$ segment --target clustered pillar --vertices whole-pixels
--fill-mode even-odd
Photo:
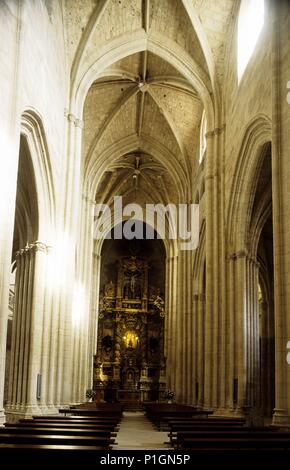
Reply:
[[[49,351],[47,351],[48,343],[46,339],[47,331],[44,324],[49,319],[45,317],[46,309],[45,277],[48,247],[42,243],[37,241],[28,245],[17,253],[17,265],[15,291],[15,307],[12,337],[12,351],[10,369],[10,378],[8,398],[7,413],[18,413],[30,414],[40,411],[41,405],[41,389],[47,380],[48,364]]]

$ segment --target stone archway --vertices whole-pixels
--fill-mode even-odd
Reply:
[[[160,400],[165,387],[164,328],[164,321],[167,314],[165,304],[165,252],[162,240],[157,238],[156,231],[154,240],[138,239],[127,240],[123,235],[123,239],[114,239],[112,230],[112,239],[105,239],[102,246],[101,257],[100,283],[97,352],[94,362],[94,389],[103,390],[105,401],[139,402],[146,400]],[[144,235],[147,228],[143,224]],[[141,230],[143,225],[139,223]]]
[[[15,296],[12,323],[8,330],[11,336],[6,343],[10,345],[9,360],[6,364],[6,377],[7,383],[5,401],[5,409],[7,420],[15,420],[20,415],[27,415],[40,410],[45,403],[47,398],[41,389],[47,382],[48,362],[42,360],[43,338],[47,333],[44,328],[45,312],[50,308],[48,292],[49,287],[46,283],[48,276],[48,264],[49,242],[53,233],[54,223],[54,192],[47,146],[41,120],[34,111],[27,110],[23,113],[20,143],[14,229],[14,234],[12,256],[12,267],[15,272]]]

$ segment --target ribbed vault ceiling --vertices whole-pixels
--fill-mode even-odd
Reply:
[[[83,153],[87,162],[97,161],[106,150],[125,140],[134,140],[136,144],[132,151],[109,161],[98,189],[98,199],[107,200],[118,192],[119,195],[131,194],[136,199],[136,191],[153,195],[156,203],[168,200],[169,194],[171,199],[178,200],[178,192],[173,175],[168,164],[168,158],[174,159],[177,170],[182,168],[185,174],[189,177],[197,157],[199,127],[203,106],[195,91],[189,84],[172,66],[150,52],[145,51],[128,57],[114,64],[94,83],[89,92],[85,103],[84,118]],[[161,150],[161,155],[157,156],[154,148],[156,143]],[[143,142],[147,142],[146,151]]]
[[[86,0],[72,2],[67,0],[65,9],[67,46],[73,74],[91,67],[97,50],[99,56],[110,44],[110,51],[120,38],[129,38],[140,30],[149,39],[154,37],[154,44],[161,43],[169,52],[167,61],[147,50],[129,55],[96,74],[97,78],[88,91],[83,112],[84,126],[82,142],[82,159],[84,167],[84,175],[90,175],[98,202],[109,202],[114,195],[124,195],[128,202],[176,202],[192,198],[192,179],[198,166],[199,134],[203,105],[195,89],[177,70],[170,59],[170,51],[172,47],[180,51],[184,61],[194,61],[197,75],[210,94],[213,94],[213,75],[218,79],[222,76],[227,30],[237,3],[232,0]],[[79,60],[78,72],[75,67]]]

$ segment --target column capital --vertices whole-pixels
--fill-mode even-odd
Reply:
[[[16,252],[16,258],[17,258],[33,251],[35,252],[40,251],[44,253],[46,253],[50,251],[51,247],[42,242],[38,241],[36,241],[26,245],[25,247]]]
[[[44,243],[39,241],[35,241],[29,245],[29,249],[36,252],[40,251],[46,253],[48,252],[51,247],[50,247]]]
[[[205,136],[207,139],[210,138],[214,137],[214,136],[222,134],[225,130],[226,126],[224,123],[221,127],[217,127],[210,131],[206,132]]]
[[[16,252],[16,259],[21,257],[29,252],[29,246],[28,244],[23,248],[21,249]]]
[[[207,180],[213,179],[217,177],[218,175],[218,173],[217,172],[210,174],[206,175],[204,179]]]
[[[76,127],[83,128],[83,120],[82,120],[78,118],[72,113],[68,110],[70,109],[65,108],[64,111],[64,116],[69,122],[74,124],[75,126]]]
[[[260,264],[255,256],[251,254],[245,249],[241,249],[241,250],[234,252],[228,256],[228,259],[231,261],[235,261],[241,259],[246,259],[246,260],[251,262],[257,266],[258,267],[260,267]]]
[[[96,203],[94,199],[87,195],[86,194],[82,194],[82,199],[87,202],[93,205],[97,204]]]
[[[67,113],[65,113],[65,116],[69,122],[75,123],[76,118],[74,114],[70,113],[67,110]]]
[[[75,127],[77,127],[81,129],[83,129],[84,125],[84,121],[78,118],[75,118],[75,122],[74,120]]]

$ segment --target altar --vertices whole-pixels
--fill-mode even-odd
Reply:
[[[158,398],[165,388],[164,328],[164,319],[165,315],[164,302],[160,289],[156,288],[150,284],[149,267],[147,260],[133,256],[122,258],[118,263],[116,283],[112,280],[105,286],[100,299],[97,352],[94,361],[94,387],[95,391],[102,390],[104,400],[131,403],[137,403]]]
[[[130,402],[139,403],[141,400],[141,391],[139,390],[125,390],[119,389],[117,393],[117,400],[122,403],[123,402]]]

